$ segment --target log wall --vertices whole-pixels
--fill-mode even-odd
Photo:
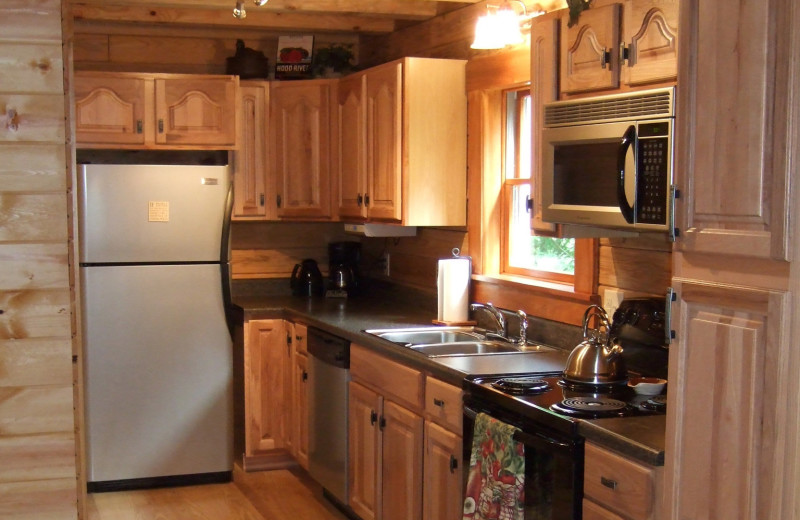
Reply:
[[[71,270],[70,169],[71,155],[65,122],[64,55],[62,51],[62,9],[60,0],[3,0],[0,9],[0,519],[71,519],[79,517],[79,489],[74,405],[80,394],[78,363],[73,363],[75,310]]]

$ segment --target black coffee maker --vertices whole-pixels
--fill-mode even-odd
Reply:
[[[329,243],[329,275],[328,290],[336,295],[347,296],[352,296],[358,293],[359,289],[359,267],[361,251],[361,243],[352,241],[342,241]]]

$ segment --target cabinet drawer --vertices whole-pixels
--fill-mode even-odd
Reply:
[[[651,517],[655,500],[655,487],[656,469],[641,465],[594,445],[586,443],[585,451],[584,495],[614,512],[636,520],[643,520]]]
[[[423,408],[424,377],[421,372],[388,359],[370,350],[352,343],[350,354],[350,368],[352,377],[361,381],[379,390],[381,394],[389,398],[393,397],[420,412]]]
[[[425,385],[425,411],[428,417],[457,434],[461,435],[463,414],[462,397],[462,389],[433,378],[428,376]]]
[[[625,519],[609,511],[603,507],[589,500],[585,499],[583,501],[583,520],[625,520]]]

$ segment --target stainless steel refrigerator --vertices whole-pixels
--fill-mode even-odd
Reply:
[[[230,176],[228,166],[87,164],[79,167],[79,225],[87,446],[87,476],[89,491],[97,491],[230,480],[233,461],[232,343],[225,317],[229,295],[229,264]]]

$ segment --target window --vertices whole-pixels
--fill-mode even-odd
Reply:
[[[499,205],[502,209],[502,237],[503,241],[501,267],[503,273],[518,275],[564,283],[573,283],[575,272],[575,239],[568,239],[538,236],[531,232],[530,215],[527,206],[531,196],[532,132],[531,113],[532,102],[529,88],[504,91],[503,100],[503,130],[502,137],[503,147],[502,186]]]

